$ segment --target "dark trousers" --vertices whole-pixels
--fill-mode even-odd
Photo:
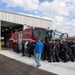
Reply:
[[[68,52],[69,57],[71,61],[74,61],[74,57],[72,53],[73,52]]]
[[[42,61],[43,59],[43,62],[46,58],[46,53],[44,49],[41,56]]]
[[[75,47],[72,47],[72,52],[75,60]]]
[[[52,51],[52,49],[49,53],[49,62],[52,62],[52,59],[54,63],[56,60],[55,55],[55,51]]]
[[[31,57],[31,49],[29,47],[28,52],[28,56]]]
[[[64,62],[67,62],[68,61],[68,57],[67,52],[68,51],[64,50],[63,55]]]
[[[22,50],[22,56],[25,56],[25,51],[23,47]]]
[[[19,47],[17,47],[17,53],[20,53]]]
[[[46,52],[46,59],[49,60],[49,56],[50,52],[49,54],[49,49],[47,49]]]
[[[59,62],[60,60],[58,54],[58,50],[56,48],[55,53],[56,61]]]

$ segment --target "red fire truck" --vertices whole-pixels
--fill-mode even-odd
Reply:
[[[31,41],[36,42],[39,38],[43,40],[45,40],[46,34],[46,29],[37,27],[30,27],[32,28],[28,28],[24,30],[18,32],[14,32],[13,34],[13,31],[10,35],[10,47],[13,47],[15,51],[15,45],[18,41],[19,47],[20,45],[19,49],[21,49],[21,45],[23,41]]]
[[[14,49],[12,50],[16,50],[15,49],[15,46],[17,42],[19,44],[19,48],[21,51],[22,46],[22,44],[21,46],[22,42],[27,41],[31,41],[35,42],[40,38],[42,40],[48,41],[53,40],[60,40],[66,38],[67,38],[68,35],[54,30],[48,30],[44,28],[34,27],[30,27],[32,28],[28,28],[24,30],[18,32],[14,32],[13,34],[13,31],[10,35],[10,47],[13,47]]]

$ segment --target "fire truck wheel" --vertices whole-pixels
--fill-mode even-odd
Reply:
[[[13,45],[13,51],[16,52],[17,48],[17,44],[15,42]]]

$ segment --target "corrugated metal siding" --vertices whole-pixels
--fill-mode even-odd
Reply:
[[[47,20],[39,18],[28,16],[20,14],[13,13],[9,12],[5,12],[0,10],[0,19],[2,20],[11,22],[25,25],[25,24],[31,26],[38,27],[42,27],[47,28],[51,26],[51,22],[53,22],[51,20]]]

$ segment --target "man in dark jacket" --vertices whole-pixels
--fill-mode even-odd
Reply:
[[[28,46],[28,56],[31,57],[31,52],[33,48],[32,49],[33,45],[31,41],[30,40],[27,46]]]
[[[15,52],[20,53],[19,46],[18,40],[16,43],[16,49],[17,51]]]
[[[37,65],[37,67],[41,66],[40,63],[41,55],[43,48],[43,44],[39,39],[37,43],[36,41],[35,48],[35,58]]]
[[[53,42],[51,41],[49,41],[49,62],[52,62],[53,58]]]
[[[24,47],[25,42],[22,42],[22,56],[25,56],[25,52]]]
[[[44,45],[42,53],[42,57],[41,57],[43,61],[46,59],[46,44],[44,40],[43,43],[43,47]]]
[[[60,62],[59,56],[58,55],[58,51],[56,41],[54,41],[53,46],[54,44],[53,51],[54,61],[53,59],[54,63],[55,61]]]

